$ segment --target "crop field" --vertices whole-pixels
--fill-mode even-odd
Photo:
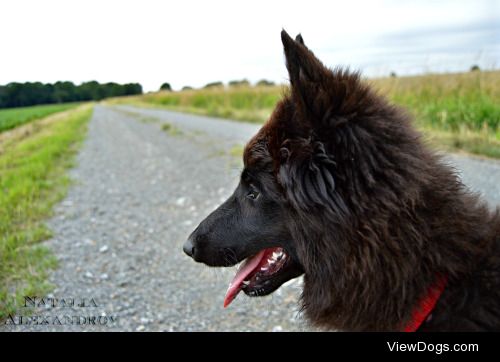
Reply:
[[[16,108],[0,109],[0,132],[11,129],[36,119],[39,119],[48,115],[70,109],[76,107],[80,103],[64,103],[66,104],[44,105]]]

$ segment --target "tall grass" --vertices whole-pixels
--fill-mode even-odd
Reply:
[[[395,103],[405,107],[415,116],[416,124],[432,143],[437,146],[448,150],[457,151],[457,150],[490,157],[500,158],[500,71],[474,72],[458,74],[430,75],[415,77],[375,79],[372,84]]]
[[[428,75],[409,77],[387,78],[367,80],[375,89],[395,103],[408,109],[415,116],[416,124],[433,143],[446,149],[459,150],[494,157],[500,157],[500,71],[490,71],[454,74]],[[114,103],[129,103],[144,106],[163,107],[174,110],[260,123],[267,119],[286,88],[282,85],[272,87],[233,87],[193,90],[178,92],[164,92],[147,94],[143,96],[115,99]]]
[[[470,130],[478,131],[486,128],[494,132],[498,131],[500,124],[500,71],[494,72],[475,72],[445,75],[429,75],[417,77],[393,78],[378,79],[372,82],[374,86],[396,103],[406,107],[414,113],[418,122],[440,129],[448,131],[457,131],[464,127]]]
[[[55,265],[55,260],[46,248],[37,245],[38,242],[49,237],[51,233],[44,224],[44,219],[50,216],[53,205],[63,197],[69,181],[65,174],[65,170],[72,165],[72,160],[85,133],[87,123],[93,110],[88,106],[71,111],[64,116],[55,118],[50,122],[35,121],[37,126],[32,133],[16,142],[11,142],[0,152],[0,320],[15,310],[16,303],[25,295],[39,295],[49,288],[46,278],[47,269]]]
[[[265,121],[280,98],[285,87],[249,87],[239,86],[230,88],[218,87],[212,87],[199,90],[188,90],[180,92],[163,92],[148,94],[138,97],[131,97],[115,100],[113,102],[126,103],[138,103],[148,104],[154,106],[160,106],[175,110],[218,117],[257,123],[261,123]]]
[[[80,103],[67,103],[63,104],[43,105],[26,107],[16,108],[0,109],[0,132],[11,129],[36,119],[39,119],[48,115],[70,109],[75,107]]]

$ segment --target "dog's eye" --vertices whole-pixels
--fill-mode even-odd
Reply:
[[[246,197],[252,200],[256,200],[259,197],[260,193],[254,189],[253,189],[249,191]]]

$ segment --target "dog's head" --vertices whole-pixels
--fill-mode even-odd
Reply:
[[[377,273],[385,258],[376,244],[386,233],[390,233],[391,214],[415,195],[418,184],[406,183],[426,166],[414,160],[421,160],[417,134],[409,127],[407,117],[379,97],[360,81],[358,74],[339,69],[331,70],[325,67],[305,45],[300,35],[294,40],[283,30],[282,39],[291,85],[289,94],[280,101],[269,120],[246,146],[244,153],[244,167],[239,185],[229,199],[205,219],[190,236],[183,250],[197,261],[213,266],[231,266],[245,259],[228,291],[225,304],[229,303],[240,290],[253,296],[270,294],[288,280],[305,273],[305,287],[311,290],[303,295],[306,307],[319,303],[313,310],[334,308],[343,301],[339,294],[354,280],[363,293],[360,279],[369,279],[371,273]],[[403,252],[398,245],[393,245],[395,253]]]

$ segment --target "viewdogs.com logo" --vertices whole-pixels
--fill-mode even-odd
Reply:
[[[99,306],[94,298],[40,298],[36,296],[25,296],[23,305],[18,310],[19,315],[15,315],[9,314],[5,322],[6,325],[77,325],[85,326],[86,325],[97,325],[102,326],[111,324],[116,322],[116,316],[108,316],[103,313],[100,315],[92,315],[92,311],[95,311]],[[42,313],[50,310],[50,315],[42,315]],[[56,311],[61,313],[55,314]]]

